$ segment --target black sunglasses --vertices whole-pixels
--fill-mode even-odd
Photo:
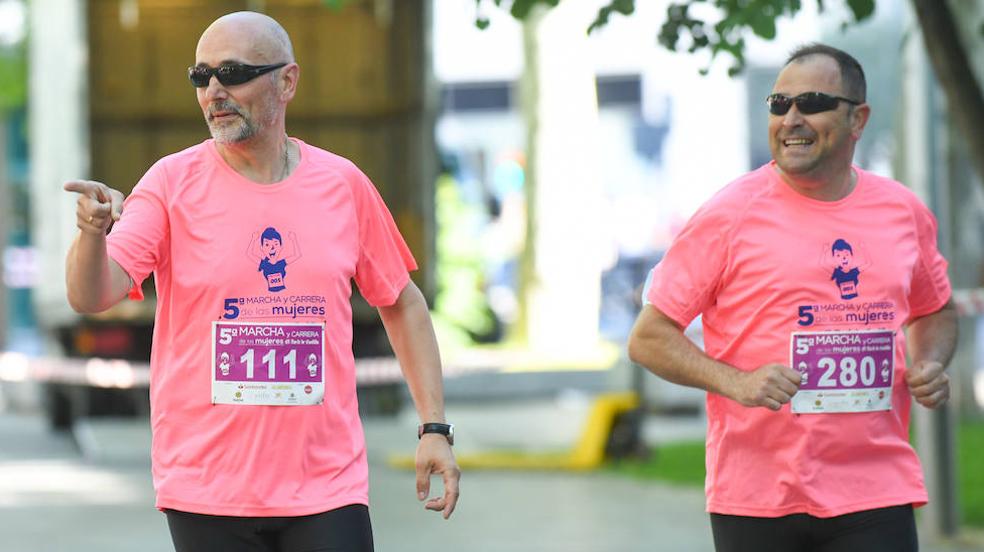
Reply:
[[[265,65],[250,65],[238,64],[225,64],[215,68],[204,65],[193,66],[188,68],[188,75],[191,82],[197,88],[207,87],[213,74],[223,86],[230,86],[242,84],[262,75],[287,65],[287,63],[280,63]]]
[[[863,103],[848,98],[830,95],[819,92],[806,92],[793,97],[781,94],[771,94],[766,99],[770,114],[782,116],[786,114],[794,103],[801,114],[808,115],[837,109],[840,100],[853,105],[859,105]]]

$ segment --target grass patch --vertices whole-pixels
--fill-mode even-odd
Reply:
[[[689,486],[703,487],[705,476],[705,443],[700,441],[664,444],[653,448],[650,458],[646,460],[625,460],[614,462],[608,465],[608,470],[618,474],[640,479],[657,480]]]
[[[610,463],[607,468],[609,472],[640,479],[661,481],[677,484],[699,487],[703,486],[705,474],[705,446],[703,441],[663,444],[654,449],[649,460],[626,460]],[[984,529],[984,421],[962,422],[957,429],[957,484],[963,523]]]
[[[984,422],[964,422],[958,427],[957,442],[957,460],[958,468],[957,478],[958,498],[962,511],[964,524],[980,527],[984,527]]]

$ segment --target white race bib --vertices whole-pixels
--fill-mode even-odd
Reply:
[[[863,331],[795,332],[791,334],[790,366],[801,373],[801,386],[791,401],[792,413],[814,413],[868,412],[890,410],[894,374],[895,332],[891,330],[867,330]]]
[[[289,406],[322,404],[324,398],[325,378],[324,346],[325,328],[324,323],[282,323],[212,321],[212,404],[279,405]]]

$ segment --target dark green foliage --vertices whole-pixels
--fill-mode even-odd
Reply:
[[[510,5],[510,14],[515,18],[521,20],[525,19],[537,4],[542,4],[548,7],[554,7],[558,5],[561,0],[513,0]],[[489,20],[481,14],[481,6],[485,0],[475,0],[479,13],[474,24],[480,29],[488,28]],[[500,7],[504,4],[504,0],[490,0],[495,6]]]
[[[691,53],[707,49],[713,58],[722,53],[728,54],[735,60],[728,72],[731,76],[744,70],[746,42],[744,38],[748,32],[767,40],[775,39],[778,20],[782,17],[792,17],[802,9],[802,0],[684,0],[670,3],[658,37],[659,44],[672,51],[683,49]],[[636,0],[610,0],[598,13],[587,29],[589,33],[608,25],[612,14],[630,15],[635,12]],[[847,5],[854,17],[853,21],[844,22],[845,27],[872,17],[876,4],[876,0],[840,0]],[[524,19],[537,3],[552,7],[558,4],[560,0],[512,0],[510,13],[518,19]],[[699,4],[714,6],[721,17],[716,22],[692,15],[692,7]],[[509,0],[475,0],[480,14],[483,3],[489,1],[497,6],[505,4]],[[490,20],[479,14],[475,23],[481,29],[487,28]],[[823,11],[826,6],[825,0],[816,0],[819,11]],[[706,67],[700,72],[707,73]]]
[[[596,18],[589,26],[587,32],[590,33],[597,29],[603,27],[608,23],[610,16],[614,13],[619,13],[623,15],[631,15],[635,9],[635,0],[612,0],[608,5],[601,8]]]

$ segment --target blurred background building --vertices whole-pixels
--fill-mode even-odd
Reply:
[[[745,72],[728,77],[729,59],[668,51],[657,43],[668,0],[639,0],[631,17],[617,16],[592,35],[584,32],[605,0],[568,1],[520,22],[488,0],[0,0],[0,243],[3,283],[0,293],[0,406],[40,396],[49,424],[68,429],[78,417],[146,413],[146,372],[154,305],[150,283],[147,302],[126,302],[104,315],[80,317],[70,310],[64,298],[63,256],[75,232],[74,199],[60,189],[65,180],[91,177],[128,192],[154,160],[208,138],[185,74],[201,31],[218,15],[241,9],[262,10],[280,21],[291,35],[302,74],[298,95],[287,112],[290,134],[350,158],[363,168],[380,190],[422,268],[414,277],[430,302],[449,370],[477,368],[497,375],[534,370],[607,372],[605,381],[627,388],[632,370],[621,351],[638,309],[641,283],[695,208],[732,179],[769,161],[764,100],[788,52],[803,42],[824,41],[853,53],[866,69],[873,115],[856,154],[859,166],[897,178],[914,189],[936,214],[961,312],[961,346],[950,370],[955,380],[951,427],[982,420],[984,410],[984,185],[965,146],[933,73],[910,1],[878,0],[873,18],[841,30],[851,16],[843,2],[826,2],[823,13],[809,0],[794,19],[779,19],[775,40],[747,37]],[[393,384],[398,380],[376,314],[356,296],[355,350],[366,389]],[[949,0],[975,73],[964,78],[984,81],[984,1]],[[646,378],[644,393],[651,410],[701,412],[703,393]],[[517,393],[517,389],[483,380],[483,393]],[[699,341],[699,321],[688,330]]]

